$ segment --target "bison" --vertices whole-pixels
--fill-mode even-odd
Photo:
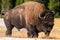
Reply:
[[[52,29],[54,22],[53,24],[54,20],[54,13],[45,9],[45,6],[42,4],[37,2],[29,1],[30,2],[26,2],[20,5],[19,5],[12,9],[6,12],[4,16],[4,20],[6,25],[7,31],[6,30],[6,35],[11,35],[12,34],[12,30],[15,26],[19,31],[21,28],[26,28],[28,32],[27,35],[28,33],[28,37],[36,37],[34,36],[38,37],[38,33],[41,32],[45,32],[46,36],[48,33],[48,36],[51,30],[49,29]],[[49,17],[49,21],[48,19]]]

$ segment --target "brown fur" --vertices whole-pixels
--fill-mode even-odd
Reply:
[[[29,1],[30,2],[26,2],[20,5],[19,5],[7,12],[6,13],[4,17],[4,20],[6,24],[7,28],[6,34],[9,35],[11,35],[12,32],[11,32],[14,26],[15,27],[18,29],[18,30],[22,28],[26,28],[28,31],[28,35],[31,36],[31,35],[34,36],[38,36],[38,32],[43,30],[46,31],[45,26],[44,28],[42,27],[41,29],[42,24],[39,19],[39,15],[43,12],[45,11],[45,6],[42,4],[37,2]],[[40,23],[41,23],[41,24],[40,25]]]
[[[26,24],[32,24],[37,26],[38,29],[39,25],[38,27],[39,23],[39,22],[38,18],[39,14],[45,11],[45,6],[43,4],[31,1],[27,2],[26,2],[19,6],[24,6],[25,8],[24,14],[25,18]],[[17,7],[19,7],[18,5]]]

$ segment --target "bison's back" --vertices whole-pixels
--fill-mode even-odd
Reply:
[[[26,24],[28,24],[39,25],[39,21],[38,18],[39,14],[45,11],[45,7],[44,4],[38,3],[39,2],[28,1],[30,2],[26,2],[22,4],[15,7],[15,8],[19,8],[22,7],[23,8],[24,6],[24,12],[23,13],[25,14],[23,14],[25,17]]]

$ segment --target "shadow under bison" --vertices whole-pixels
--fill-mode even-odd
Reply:
[[[49,36],[49,34],[51,31],[53,27],[54,23],[54,13],[52,11],[46,10],[44,5],[40,3],[31,1],[27,2],[26,2],[22,4],[17,6],[14,8],[6,12],[4,16],[4,20],[6,25],[7,31],[6,30],[6,35],[11,35],[12,34],[12,30],[15,26],[19,31],[21,28],[26,28],[28,32],[27,35],[28,33],[28,37],[38,37],[38,33],[41,32],[45,32],[46,35]]]

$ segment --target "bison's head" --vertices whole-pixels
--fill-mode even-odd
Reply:
[[[49,35],[49,34],[51,31],[53,27],[54,23],[54,17],[55,13],[51,11],[47,10],[45,11],[41,14],[40,15],[40,19],[44,20],[43,21],[43,24],[46,29],[46,30],[45,34],[48,35]]]
[[[51,11],[47,10],[45,15],[44,18],[44,24],[47,29],[46,35],[50,35],[49,34],[51,31],[54,25],[54,17],[55,13]]]
[[[44,17],[44,21],[43,19],[45,25],[49,28],[49,27],[53,27],[54,23],[54,15],[55,13],[51,11],[48,10],[44,13],[46,13]]]

